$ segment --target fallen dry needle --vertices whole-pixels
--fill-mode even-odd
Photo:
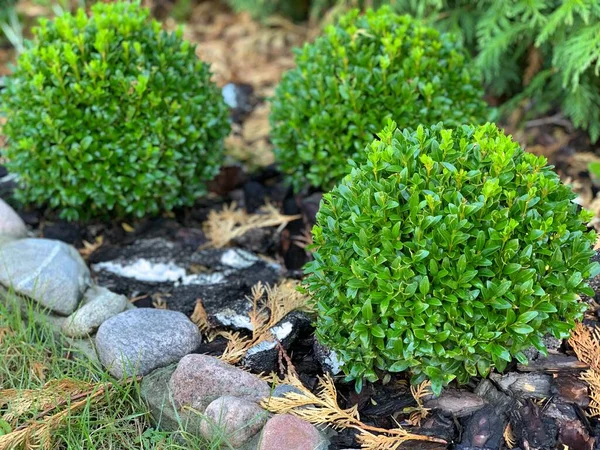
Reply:
[[[43,411],[8,433],[0,436],[0,450],[6,450],[18,448],[36,448],[47,450],[52,449],[52,432],[61,426],[70,415],[82,408],[100,402],[103,395],[114,387],[114,383],[88,383],[71,379],[52,380],[39,389],[29,390],[22,390],[10,389],[0,390],[0,408],[7,405],[8,409],[0,419],[13,424],[21,417],[30,411],[35,406]],[[124,382],[131,382],[131,378]]]
[[[582,373],[580,378],[588,384],[590,388],[590,399],[589,412],[592,417],[600,417],[600,331],[596,328],[591,328],[586,326],[581,323],[578,323],[572,333],[569,342],[576,354],[578,359],[585,364],[589,365],[589,369]]]
[[[226,206],[220,211],[212,210],[209,214],[208,218],[204,226],[205,235],[210,240],[210,246],[217,248],[221,248],[227,245],[234,239],[240,237],[249,231],[253,229],[278,226],[281,230],[291,221],[301,218],[300,214],[292,216],[281,214],[273,205],[268,204],[261,208],[257,214],[249,214],[241,209],[237,209],[237,205],[234,201],[230,206]]]
[[[220,357],[223,361],[234,364],[240,361],[251,347],[266,341],[274,342],[275,338],[270,330],[292,311],[297,310],[310,311],[309,298],[297,290],[298,283],[289,279],[272,287],[259,282],[253,286],[250,300],[253,306],[248,315],[252,326],[252,337],[244,337],[238,332],[220,331],[216,333],[229,340],[226,350]]]
[[[357,438],[363,450],[398,450],[403,443],[412,440],[426,441],[444,444],[448,442],[438,438],[411,433],[403,428],[386,429],[370,426],[361,422],[356,405],[348,409],[342,409],[338,406],[337,393],[333,380],[328,374],[318,379],[318,389],[316,394],[307,389],[296,376],[288,374],[282,382],[294,387],[300,392],[288,392],[282,397],[272,397],[261,402],[261,406],[270,412],[284,414],[292,414],[298,417],[316,425],[328,425],[336,429],[351,428],[359,431]]]

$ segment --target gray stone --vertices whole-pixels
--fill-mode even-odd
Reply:
[[[21,238],[27,236],[27,229],[25,224],[21,218],[18,215],[7,203],[0,199],[0,237],[15,239]]]
[[[191,354],[182,358],[171,378],[170,385],[177,408],[188,406],[203,413],[211,402],[224,395],[229,395],[257,402],[264,398],[268,398],[270,393],[270,387],[265,381],[250,373],[226,363],[215,357],[199,354]]]
[[[145,375],[157,368],[166,366],[179,360],[196,349],[201,344],[201,335],[197,327],[183,314],[175,311],[146,308],[136,308],[116,315],[105,321],[99,328],[95,339],[97,352],[102,363],[117,378],[136,375]]]
[[[248,442],[255,435],[260,431],[268,419],[269,413],[261,408],[257,403],[245,399],[232,396],[222,396],[210,403],[207,407],[204,414],[206,419],[201,425],[201,434],[211,442],[220,436],[224,437],[229,445],[235,448],[239,448]]]
[[[154,424],[162,430],[174,432],[181,430],[196,436],[200,436],[200,427],[204,419],[201,415],[192,411],[177,411],[175,407],[169,386],[169,380],[177,365],[170,365],[170,366],[158,369],[143,378],[140,389],[140,394],[142,398],[147,404]]]
[[[128,302],[127,298],[121,295],[116,294],[102,287],[95,286],[90,288],[85,292],[81,307],[68,317],[64,323],[62,329],[65,334],[71,337],[81,337],[93,334],[104,321],[126,309]]]
[[[447,389],[442,392],[440,396],[427,401],[423,404],[427,408],[439,410],[444,413],[456,417],[462,417],[467,416],[480,409],[485,405],[484,400],[479,396],[468,391],[461,391],[453,389]]]
[[[328,447],[328,442],[324,435],[313,425],[295,416],[287,414],[277,415],[268,420],[264,427],[259,445],[257,450],[326,450]]]
[[[271,397],[278,397],[283,398],[286,394],[290,393],[294,393],[302,395],[303,394],[301,390],[291,385],[287,384],[278,384],[273,390],[271,394]]]
[[[62,242],[44,239],[23,239],[4,244],[0,248],[0,283],[20,294],[32,298],[42,305],[62,315],[69,315],[76,309],[85,290],[90,285],[90,273],[84,261],[74,248]]]

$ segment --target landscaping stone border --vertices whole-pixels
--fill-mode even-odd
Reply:
[[[92,283],[89,269],[75,248],[62,242],[48,239],[27,238],[26,226],[9,206],[0,199],[0,299],[10,308],[18,307],[27,312],[29,300],[38,303],[42,312],[34,312],[34,320],[48,324],[56,334],[92,360],[101,364],[115,377],[142,375],[141,394],[148,405],[152,416],[159,428],[170,431],[183,431],[209,439],[215,438],[214,429],[226,435],[219,437],[234,448],[244,450],[272,450],[285,441],[286,450],[325,450],[328,445],[327,435],[308,422],[290,415],[273,415],[259,406],[259,402],[272,394],[271,386],[259,377],[211,356],[193,353],[201,343],[201,334],[197,326],[185,315],[175,311],[145,308],[137,308],[124,297]]]

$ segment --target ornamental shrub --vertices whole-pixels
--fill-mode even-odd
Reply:
[[[401,127],[415,127],[419,124],[431,125],[442,120],[449,126],[484,122],[488,115],[477,73],[457,40],[450,35],[440,33],[407,16],[396,15],[387,7],[375,11],[369,10],[362,17],[356,9],[341,17],[338,26],[328,27],[326,33],[312,44],[307,44],[296,54],[297,67],[285,74],[275,93],[270,117],[276,158],[296,189],[308,182],[313,186],[328,189],[347,172],[347,159],[358,158],[364,147],[389,118],[397,118]]]
[[[527,98],[528,102],[526,119],[551,113],[558,105],[575,126],[588,132],[593,143],[600,139],[600,7],[597,1],[565,0],[477,0],[375,0],[372,5],[393,4],[394,11],[421,17],[441,31],[451,31],[460,34],[466,46],[475,54],[474,64],[481,69],[485,84],[493,94],[512,99],[500,108],[508,113]]]
[[[76,15],[65,14],[52,21],[42,20],[35,32],[35,42],[19,57],[17,70],[9,79],[0,99],[0,108],[8,120],[3,131],[8,138],[8,145],[4,150],[10,170],[19,175],[21,188],[17,193],[20,200],[60,208],[61,216],[69,220],[82,219],[111,212],[118,215],[142,215],[193,203],[196,198],[206,192],[206,182],[217,174],[223,153],[223,140],[229,130],[227,108],[218,89],[212,82],[208,65],[197,59],[193,45],[182,39],[182,32],[170,33],[162,31],[159,22],[149,20],[149,12],[136,1],[94,5],[89,19],[81,9]]]
[[[348,380],[355,380],[359,390],[364,380],[375,382],[384,372],[412,371],[414,384],[430,378],[435,393],[455,377],[461,383],[478,374],[485,377],[493,367],[502,372],[513,357],[522,363],[528,362],[522,350],[532,346],[546,353],[542,337],[548,333],[564,339],[587,308],[577,294],[593,295],[585,280],[600,273],[600,265],[590,262],[595,235],[583,225],[592,215],[584,211],[578,214],[572,191],[562,184],[545,159],[523,151],[518,144],[492,124],[445,129],[441,125],[401,131],[392,122],[366,150],[366,161],[354,168],[330,193],[325,194],[313,232],[315,248],[314,261],[307,265],[307,287],[318,307],[317,338],[339,354]]]

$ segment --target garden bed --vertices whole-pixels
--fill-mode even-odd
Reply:
[[[269,136],[267,100],[284,70],[293,66],[291,47],[315,36],[315,30],[283,21],[267,26],[258,24],[245,15],[237,15],[213,2],[205,2],[192,10],[185,36],[200,43],[198,54],[212,65],[215,78],[230,109],[233,132],[227,144],[230,157],[242,161],[224,166],[210,185],[209,194],[194,205],[157,216],[125,221],[104,220],[69,222],[59,219],[54,211],[20,206],[13,196],[15,177],[0,164],[0,198],[12,206],[24,221],[30,239],[60,241],[78,250],[94,283],[128,299],[119,312],[144,308],[177,312],[181,323],[193,322],[201,331],[201,339],[193,333],[181,337],[190,347],[174,353],[157,366],[150,360],[142,392],[155,417],[167,405],[154,394],[165,392],[176,371],[192,370],[182,364],[184,354],[217,356],[256,375],[274,373],[290,384],[297,378],[310,394],[322,392],[325,374],[334,378],[339,409],[357,408],[361,421],[320,432],[317,436],[333,450],[360,447],[360,437],[372,431],[380,440],[374,439],[372,449],[390,448],[398,440],[394,432],[382,432],[400,428],[429,440],[406,440],[399,448],[432,449],[600,449],[599,422],[587,412],[600,384],[599,341],[582,326],[570,343],[547,337],[548,358],[531,349],[528,366],[512,362],[503,374],[492,374],[487,380],[475,376],[465,387],[452,384],[436,399],[424,384],[412,389],[405,374],[392,375],[383,382],[368,384],[358,395],[352,383],[344,383],[334,353],[316,343],[309,301],[300,299],[293,287],[302,277],[302,268],[312,257],[307,247],[323,193],[313,188],[294,193],[273,161]],[[546,155],[564,180],[571,183],[579,195],[577,202],[600,215],[597,181],[588,171],[588,164],[600,160],[585,138],[558,114],[518,126],[515,117],[503,125],[533,153]],[[275,311],[267,291],[257,291],[257,286],[287,286],[278,299],[285,314],[266,324],[278,339],[264,342],[253,335],[253,300]],[[591,305],[583,323],[590,329],[597,327],[600,298],[600,279],[590,280],[597,297],[584,299]],[[104,336],[98,354],[104,366],[112,347],[112,336]],[[185,359],[192,369],[218,362]],[[90,350],[80,336],[70,336],[73,345]],[[241,341],[240,355],[227,345]],[[56,329],[65,332],[65,321],[58,321]],[[241,396],[221,389],[216,397],[224,395]],[[591,224],[600,229],[598,216]],[[88,355],[97,357],[93,345]]]
[[[257,282],[269,284],[300,277],[299,270],[310,256],[303,247],[304,230],[313,223],[319,196],[295,197],[287,196],[279,175],[273,168],[264,175],[242,176],[231,191],[169,216],[122,223],[65,223],[38,211],[18,211],[28,224],[33,235],[48,239],[58,239],[76,247],[85,257],[97,284],[127,297],[132,304],[140,308],[170,309],[192,318],[200,298],[208,315],[207,326],[249,335],[248,300]],[[596,422],[586,418],[585,410],[589,405],[589,387],[578,377],[588,366],[577,359],[571,347],[565,343],[551,339],[547,342],[550,353],[548,358],[532,353],[530,366],[511,365],[503,375],[492,375],[489,380],[475,378],[466,386],[445,388],[441,398],[433,399],[426,395],[417,402],[403,375],[392,377],[385,385],[381,383],[370,384],[358,395],[352,384],[344,384],[329,353],[315,343],[310,316],[286,317],[293,325],[292,339],[282,339],[283,346],[256,353],[240,362],[243,367],[255,373],[275,372],[282,376],[293,367],[303,384],[311,389],[318,388],[318,377],[329,371],[337,381],[340,408],[357,407],[364,424],[389,429],[399,425],[413,433],[439,438],[462,449],[479,448],[505,448],[511,432],[517,445],[527,442],[530,448],[596,448]],[[236,200],[240,210],[250,203],[252,213],[244,212],[247,221],[251,214],[274,216],[273,212],[264,213],[260,210],[267,198],[276,205],[282,227],[253,228],[235,239],[222,249],[214,249],[205,232],[208,218],[216,213],[220,220],[227,219],[222,209]],[[332,435],[330,449],[359,447],[354,437],[359,433],[351,428]],[[205,339],[195,351],[219,357],[226,349],[227,339],[218,336],[210,342]],[[447,448],[443,444],[408,441],[402,448]],[[591,326],[597,320],[591,312],[586,322]],[[10,189],[6,188],[3,198],[10,201]],[[240,173],[239,167],[226,169]]]

